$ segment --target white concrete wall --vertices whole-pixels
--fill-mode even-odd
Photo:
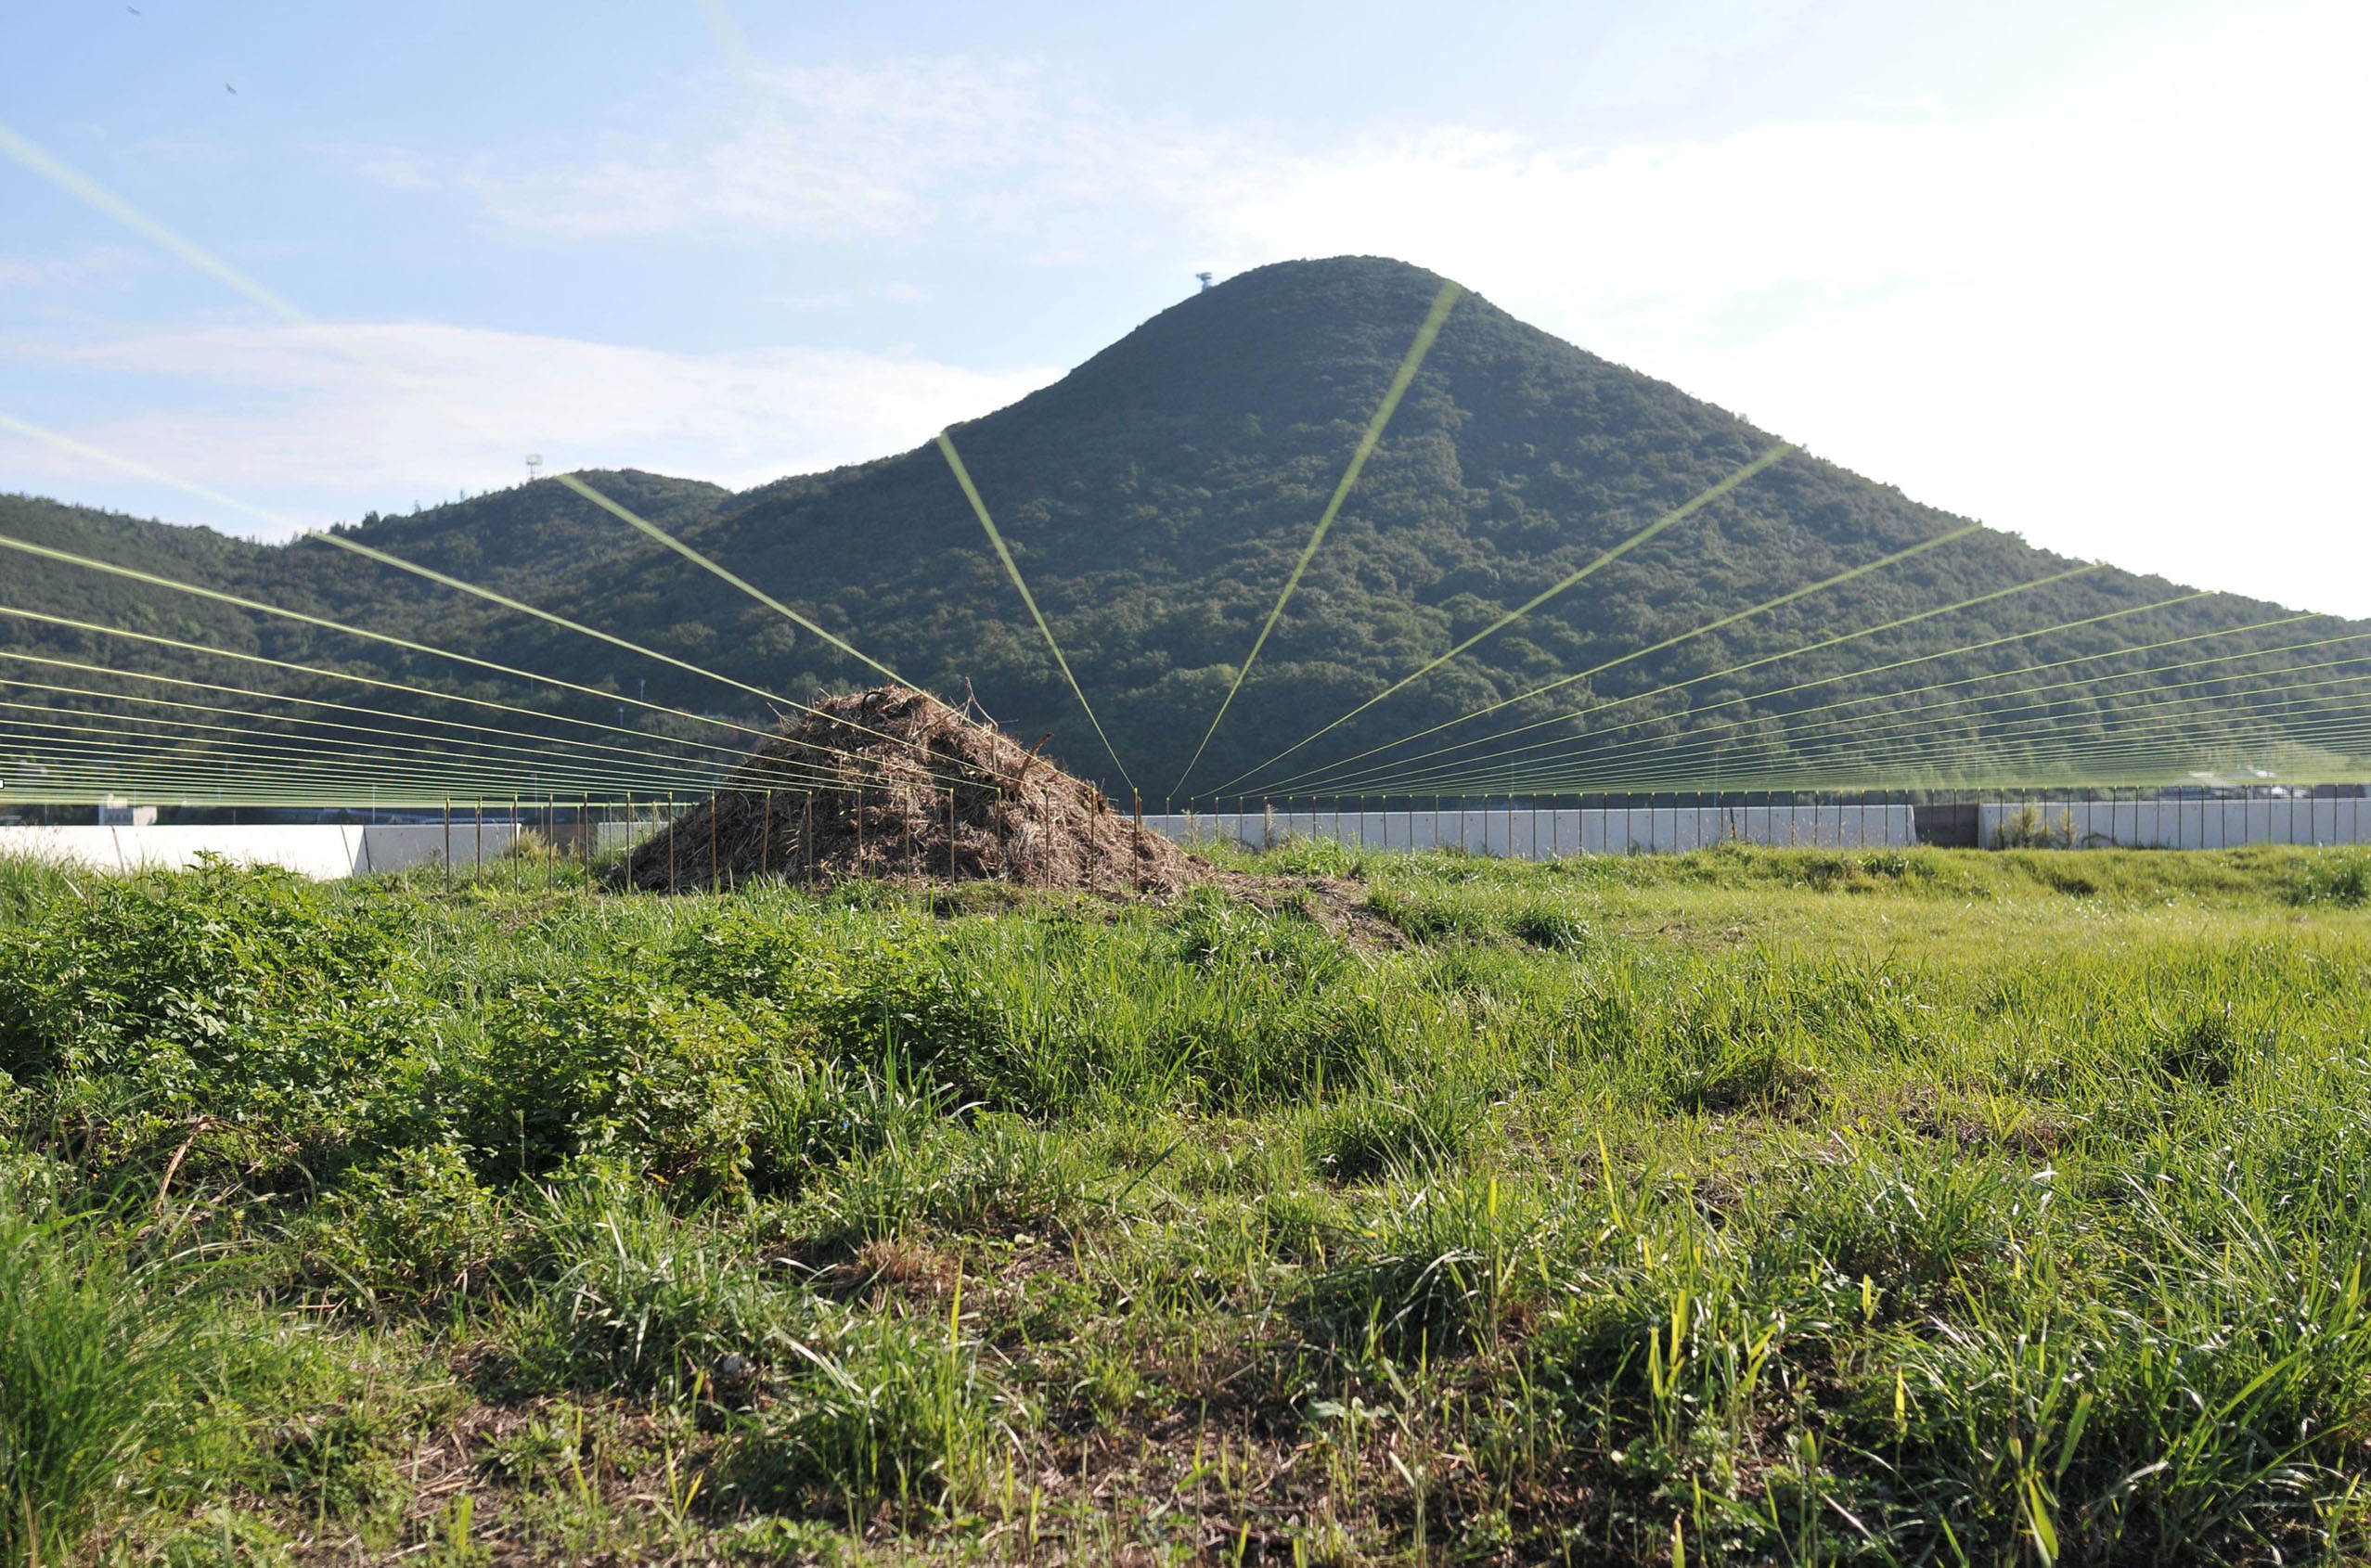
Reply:
[[[146,868],[176,869],[195,865],[201,855],[213,854],[237,864],[275,864],[321,880],[442,863],[446,852],[446,830],[441,823],[360,826],[278,824],[273,825],[0,827],[0,855],[24,855],[116,874]],[[517,834],[514,824],[487,822],[481,829],[457,822],[450,830],[451,855],[456,868],[470,868],[482,852],[472,831],[483,831],[483,859],[493,862],[508,849]]]
[[[1912,807],[1898,804],[1703,805],[1543,811],[1475,808],[1467,811],[1309,812],[1147,816],[1146,824],[1180,842],[1231,841],[1257,850],[1292,839],[1330,839],[1378,848],[1426,849],[1461,844],[1474,854],[1540,860],[1572,854],[1676,853],[1736,840],[1761,845],[1857,848],[1901,847],[1916,843]]]
[[[1907,805],[1804,804],[1768,806],[1672,806],[1548,811],[1513,810],[1260,813],[1146,816],[1146,825],[1184,844],[1226,841],[1258,850],[1293,839],[1327,838],[1382,849],[1427,849],[1458,844],[1477,855],[1539,859],[1576,854],[1677,853],[1734,840],[1772,847],[1902,848],[1916,843],[1913,808]],[[0,855],[25,855],[110,872],[187,868],[209,852],[238,864],[276,864],[322,880],[443,863],[448,841],[442,824],[358,825],[0,827]],[[2254,843],[2335,845],[2371,842],[2371,799],[2036,802],[2032,807],[2051,834],[2070,822],[2075,846],[2199,849]],[[451,857],[457,870],[497,860],[515,841],[513,823],[484,823],[482,852],[465,821],[450,829]],[[1986,846],[2026,808],[2022,803],[1986,803],[1979,807],[1980,841]],[[649,825],[603,824],[603,847],[649,831]]]
[[[2231,799],[2030,803],[2042,830],[2054,837],[2067,829],[2075,847],[2217,848],[2250,843],[2338,845],[2371,842],[2371,798],[2267,800]],[[2028,809],[2025,803],[1985,803],[1979,809],[1981,842],[1988,847]]]

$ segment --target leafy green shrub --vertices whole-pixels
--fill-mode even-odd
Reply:
[[[770,1005],[792,1038],[839,1060],[875,1064],[893,1053],[958,1085],[967,1094],[992,1098],[1012,1087],[1006,1070],[1010,1043],[1004,1018],[981,977],[968,970],[953,940],[944,933],[845,911],[788,917],[743,910],[704,924],[673,951],[669,973],[686,989],[740,1005],[757,1000]]]
[[[51,1083],[105,1110],[110,1152],[195,1126],[220,1139],[244,1139],[232,1157],[257,1163],[257,1151],[291,1139],[318,1147],[360,1132],[392,1060],[407,1047],[416,1016],[402,999],[404,906],[385,903],[362,912],[279,868],[238,869],[213,861],[194,871],[98,880],[88,899],[49,902],[28,927],[0,934],[0,1070],[25,1083]]]
[[[416,1309],[487,1290],[511,1240],[515,1221],[496,1196],[482,1185],[463,1151],[448,1145],[430,1145],[400,1151],[371,1166],[350,1171],[291,1227],[305,1274],[327,1282],[334,1292],[367,1307],[399,1306]]]
[[[544,1176],[574,1156],[598,1151],[629,1155],[659,1178],[706,1192],[741,1181],[755,1122],[749,1085],[781,1060],[782,1044],[768,1009],[731,1009],[713,997],[688,996],[638,969],[598,967],[565,977],[521,983],[488,1010],[489,1045],[473,1097],[476,1141],[492,1171]]]

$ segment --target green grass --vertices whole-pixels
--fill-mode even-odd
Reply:
[[[1272,914],[1207,891],[1166,908],[978,892],[936,909],[894,888],[609,897],[574,867],[532,863],[449,892],[424,876],[326,886],[228,870],[72,883],[0,868],[0,1554],[6,1562],[982,1561],[1927,1562],[2356,1562],[2371,1548],[2360,1480],[2370,1438],[2371,926],[2359,853],[1735,852],[1533,866],[1296,845],[1243,868],[1339,879],[1404,940],[1351,944],[1290,896]]]

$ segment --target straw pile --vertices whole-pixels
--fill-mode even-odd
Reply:
[[[658,891],[728,887],[765,875],[818,883],[857,876],[938,882],[982,880],[1119,893],[1169,893],[1205,879],[1209,873],[1169,841],[1115,806],[1095,785],[1076,778],[991,726],[915,689],[892,686],[828,698],[748,758],[712,801],[700,803],[638,847],[616,875],[618,885]]]

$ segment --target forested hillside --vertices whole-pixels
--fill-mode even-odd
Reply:
[[[1699,627],[1964,527],[1965,521],[1798,451],[1275,767],[1260,765],[1772,448],[1779,439],[1671,387],[1554,339],[1469,295],[1459,302],[1187,790],[1745,787],[2177,778],[2204,768],[2345,773],[2371,628],[2081,564],[1985,529],[1697,636]],[[1039,393],[952,432],[1128,773],[1151,801],[1172,792],[1442,280],[1389,260],[1345,259],[1263,267],[1177,304]],[[631,471],[584,478],[914,681],[960,696],[1116,790],[1124,789],[936,448],[740,493]],[[549,480],[407,516],[363,519],[352,537],[793,698],[877,676]],[[690,710],[764,716],[748,694],[308,542],[271,547],[20,497],[0,502],[0,532]],[[12,553],[0,565],[0,604],[314,663],[333,662],[586,713],[602,706],[586,696],[531,696],[479,672]],[[129,668],[212,669],[185,651],[0,615],[0,645]],[[1406,747],[1390,743],[1569,675],[1598,673]],[[1421,761],[1417,753],[1524,725],[1515,761],[1485,745]],[[18,691],[10,700],[90,705],[94,699]],[[673,722],[620,711],[638,728]]]

